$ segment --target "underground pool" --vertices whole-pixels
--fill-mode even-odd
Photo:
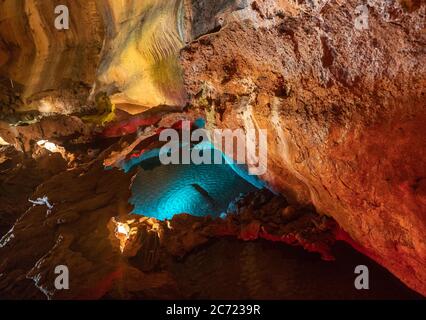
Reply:
[[[160,220],[170,219],[176,214],[185,213],[197,216],[207,216],[218,217],[225,213],[230,203],[241,195],[263,187],[263,183],[255,177],[248,174],[246,168],[235,163],[228,157],[208,143],[202,146],[204,152],[209,152],[212,158],[218,156],[222,158],[222,164],[196,164],[192,163],[184,165],[180,164],[163,165],[160,161],[159,154],[160,150],[153,150],[138,160],[132,162],[132,166],[139,165],[139,171],[135,177],[131,187],[132,195],[130,202],[134,207],[133,213],[156,218]]]

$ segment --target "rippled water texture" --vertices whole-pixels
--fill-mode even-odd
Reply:
[[[230,202],[243,193],[251,192],[262,185],[255,178],[246,174],[242,168],[233,164],[222,154],[223,164],[190,164],[162,165],[157,157],[146,159],[139,164],[142,168],[133,181],[132,190],[133,195],[129,202],[134,205],[134,213],[156,218],[162,220],[172,218],[175,214],[186,213],[197,216],[209,215],[216,217],[225,212]]]

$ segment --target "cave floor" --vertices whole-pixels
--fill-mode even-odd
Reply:
[[[233,239],[218,239],[212,241],[207,245],[190,254],[181,261],[176,261],[170,266],[181,291],[185,293],[185,298],[204,299],[337,299],[420,299],[422,297],[405,286],[388,271],[373,261],[353,249],[345,243],[337,243],[332,250],[336,257],[336,261],[322,261],[317,253],[309,253],[302,249],[263,240],[244,242]],[[354,286],[354,266],[363,264],[370,269],[370,290],[357,290]]]

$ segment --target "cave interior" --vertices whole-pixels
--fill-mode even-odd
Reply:
[[[0,2],[0,299],[56,300],[95,299],[271,299],[275,300],[356,299],[424,299],[426,292],[426,98],[426,2],[413,0],[376,0],[360,6],[357,1],[225,0],[125,0],[64,0],[60,8],[55,0],[5,0]],[[67,290],[56,287],[56,266],[66,266],[71,275]],[[211,133],[231,133],[229,149]]]

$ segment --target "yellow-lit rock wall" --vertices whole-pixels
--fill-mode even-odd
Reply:
[[[104,10],[104,17],[107,22],[107,37],[104,49],[104,54],[98,72],[98,81],[96,89],[108,92],[113,103],[131,113],[136,113],[150,107],[161,105],[168,105],[179,106],[184,104],[185,97],[183,89],[181,74],[177,56],[179,51],[183,46],[182,36],[179,32],[179,18],[183,9],[182,0],[119,1],[109,0],[107,6]]]
[[[183,44],[183,1],[179,0],[120,1],[112,0],[72,0],[58,2],[53,0],[7,0],[0,3],[0,78],[11,91],[19,93],[22,99],[22,110],[37,109],[42,112],[68,113],[85,107],[87,99],[93,101],[94,93],[101,91],[108,92],[113,103],[131,113],[136,113],[157,105],[184,105],[185,99],[177,55]],[[69,7],[70,23],[70,30],[56,30],[54,23],[56,16],[54,9],[59,3]]]
[[[64,112],[73,106],[67,106],[62,103],[78,105],[75,96],[85,96],[94,80],[104,37],[104,29],[95,0],[75,1],[61,1],[61,4],[67,5],[69,9],[71,29],[67,30],[56,30],[54,23],[56,17],[54,10],[58,1],[22,0],[7,0],[0,3],[0,66],[0,77],[16,91],[18,91],[24,101],[24,109],[31,109],[37,108],[45,112],[57,111]],[[53,90],[64,98],[56,108],[53,104],[40,103],[41,96],[50,94]]]

